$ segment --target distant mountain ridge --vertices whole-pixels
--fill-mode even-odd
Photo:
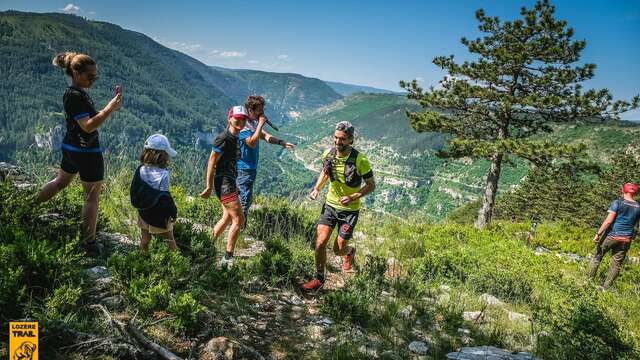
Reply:
[[[115,84],[123,84],[124,106],[100,129],[101,143],[105,150],[108,171],[111,175],[135,162],[144,138],[154,132],[166,133],[181,152],[173,164],[178,182],[192,189],[201,186],[212,135],[226,125],[226,110],[230,105],[241,103],[248,94],[261,94],[267,99],[267,115],[283,126],[277,136],[297,144],[293,151],[267,145],[261,150],[261,168],[257,181],[257,192],[302,199],[313,184],[319,168],[319,156],[331,143],[333,128],[338,121],[349,120],[356,126],[356,144],[372,161],[379,185],[374,194],[365,198],[368,208],[398,215],[416,214],[433,222],[442,219],[455,208],[478,198],[486,175],[487,162],[469,159],[443,160],[434,155],[446,145],[446,136],[435,133],[417,134],[411,128],[404,111],[420,109],[402,94],[374,93],[362,89],[376,89],[349,84],[336,90],[336,83],[289,73],[272,73],[254,70],[236,70],[209,66],[180,52],[164,47],[145,35],[104,22],[86,20],[78,16],[63,14],[39,14],[9,11],[0,13],[0,161],[7,161],[30,167],[30,171],[49,176],[59,161],[57,146],[64,131],[62,96],[68,81],[60,70],[50,64],[55,53],[70,50],[88,53],[98,61],[100,80],[88,91],[99,109],[111,98]],[[621,152],[640,135],[640,124],[608,122],[596,125],[590,124],[560,128],[548,138],[565,142],[585,142],[589,147],[589,155],[602,164],[610,163],[611,156]],[[501,190],[506,191],[519,182],[529,169],[523,162],[515,162],[516,167],[507,167],[501,177]],[[342,96],[348,89],[359,90],[348,96]]]
[[[86,52],[98,62],[100,78],[89,91],[99,109],[113,96],[114,85],[121,84],[125,98],[123,109],[100,130],[104,144],[113,148],[127,147],[152,132],[161,131],[175,137],[177,142],[186,145],[193,142],[195,134],[220,129],[225,125],[225,110],[231,105],[240,103],[250,94],[264,95],[269,104],[270,117],[282,125],[301,113],[330,103],[342,97],[322,81],[295,74],[283,74],[254,71],[239,71],[210,67],[182,53],[165,47],[143,34],[125,29],[110,23],[88,20],[74,15],[55,13],[46,14],[6,11],[0,13],[0,93],[4,95],[0,102],[0,159],[8,159],[15,151],[27,148],[34,143],[36,129],[46,132],[63,123],[61,98],[68,80],[61,71],[50,64],[55,53],[66,51]]]
[[[213,68],[225,77],[226,84],[217,84],[219,88],[227,89],[226,93],[239,103],[243,102],[247,94],[263,94],[268,105],[268,115],[276,112],[278,123],[284,123],[299,118],[302,112],[312,110],[343,97],[321,80],[293,73],[277,73],[244,69],[230,69],[214,66]]]
[[[293,151],[287,152],[274,147],[264,147],[262,151],[262,167],[257,180],[258,187],[264,192],[301,198],[307,193],[320,170],[320,155],[327,148],[332,146],[332,134],[335,123],[341,120],[351,121],[356,128],[355,147],[366,154],[373,166],[377,184],[375,192],[365,198],[367,208],[404,217],[415,216],[432,221],[442,220],[457,207],[478,200],[482,192],[488,165],[487,161],[468,158],[454,159],[441,159],[435,154],[446,146],[447,136],[439,133],[417,133],[411,128],[404,111],[419,111],[419,106],[402,95],[357,93],[308,113],[281,130],[293,138],[297,145]],[[609,166],[613,157],[625,152],[640,134],[640,124],[622,121],[608,121],[599,123],[558,127],[554,133],[540,136],[562,143],[586,143],[588,157],[605,167]],[[505,166],[500,181],[501,192],[507,192],[526,175],[531,166],[523,161],[514,161],[509,166]]]
[[[328,85],[335,91],[340,94],[344,96],[348,96],[357,93],[387,94],[399,94],[401,93],[383,89],[368,86],[358,85],[345,83],[325,80],[324,82]]]

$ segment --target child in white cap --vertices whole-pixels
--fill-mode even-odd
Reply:
[[[158,235],[165,239],[170,249],[176,250],[177,246],[173,236],[173,224],[177,217],[177,209],[174,201],[169,191],[170,181],[170,173],[167,167],[171,158],[178,154],[171,146],[166,136],[159,134],[155,134],[147,138],[140,159],[141,164],[136,170],[130,189],[131,203],[139,211],[138,224],[142,232],[140,247],[142,251],[147,251],[152,235]]]

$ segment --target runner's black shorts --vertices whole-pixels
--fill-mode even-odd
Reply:
[[[239,191],[237,187],[235,179],[227,176],[220,176],[214,178],[214,187],[215,193],[218,198],[222,204],[229,203],[238,200],[239,196]]]
[[[331,227],[332,231],[338,224],[338,236],[345,240],[347,240],[351,238],[359,216],[359,211],[352,211],[338,210],[329,205],[324,204],[318,221],[318,225],[325,225]]]
[[[104,162],[102,152],[72,152],[64,150],[62,152],[62,158],[60,168],[64,171],[71,174],[79,174],[81,181],[86,182],[96,182],[104,180]]]

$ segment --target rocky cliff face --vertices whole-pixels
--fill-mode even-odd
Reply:
[[[56,150],[60,149],[64,136],[65,130],[63,125],[57,125],[43,133],[35,134],[34,137],[35,145],[39,148],[50,150]]]

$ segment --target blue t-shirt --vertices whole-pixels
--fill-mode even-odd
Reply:
[[[634,236],[634,228],[640,218],[640,206],[639,202],[620,199],[616,199],[612,203],[608,211],[617,214],[611,227],[611,230],[608,236]]]
[[[259,140],[256,144],[255,148],[252,148],[245,143],[245,140],[250,137],[255,133],[256,127],[257,124],[255,120],[247,120],[245,128],[241,131],[239,135],[240,145],[240,158],[237,163],[237,170],[256,170],[259,158]]]

